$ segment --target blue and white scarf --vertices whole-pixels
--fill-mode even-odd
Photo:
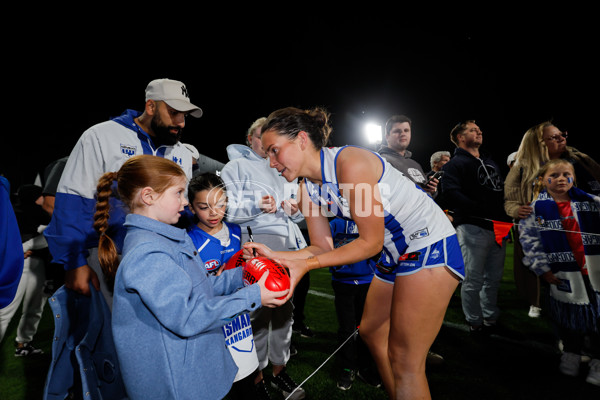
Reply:
[[[526,262],[534,272],[539,275],[550,270],[555,276],[564,282],[560,285],[550,285],[550,313],[559,324],[570,329],[582,331],[598,331],[600,312],[600,198],[588,194],[574,187],[569,192],[573,214],[580,228],[584,248],[585,262],[589,276],[584,276],[574,257],[564,229],[556,202],[543,190],[532,204],[534,212],[520,224],[521,238]]]

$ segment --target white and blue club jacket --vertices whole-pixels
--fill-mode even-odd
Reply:
[[[87,264],[88,249],[98,246],[98,236],[93,228],[93,216],[95,212],[97,182],[104,172],[118,171],[124,162],[133,155],[150,154],[172,160],[181,166],[189,180],[192,175],[192,156],[190,151],[179,142],[172,146],[161,146],[156,148],[148,134],[141,129],[133,120],[142,113],[132,110],[126,110],[121,116],[92,126],[83,133],[70,154],[59,183],[55,201],[55,208],[51,222],[44,232],[53,258],[53,262],[62,264],[67,271]],[[127,211],[125,206],[118,198],[115,181],[113,188],[115,196],[110,199],[109,235],[113,238],[120,253],[125,233],[123,225]]]

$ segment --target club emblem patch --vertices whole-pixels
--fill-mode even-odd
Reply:
[[[137,147],[135,146],[123,144],[120,144],[121,153],[128,157],[132,157],[132,156],[136,155]]]

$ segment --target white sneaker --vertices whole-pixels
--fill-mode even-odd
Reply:
[[[579,374],[579,370],[581,361],[581,356],[577,354],[566,352],[564,352],[561,357],[559,368],[560,372],[566,375],[575,377]]]
[[[541,309],[542,308],[531,305],[529,310],[528,315],[531,318],[539,318],[541,315]]]
[[[586,380],[587,383],[593,384],[597,386],[600,386],[600,360],[596,359],[592,359],[589,364],[589,371]]]

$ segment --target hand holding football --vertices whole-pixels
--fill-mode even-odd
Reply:
[[[243,277],[244,285],[250,285],[257,282],[266,270],[270,272],[265,282],[265,287],[271,291],[283,291],[290,288],[290,281],[288,272],[281,264],[271,259],[264,257],[258,257],[248,260],[243,268]]]

